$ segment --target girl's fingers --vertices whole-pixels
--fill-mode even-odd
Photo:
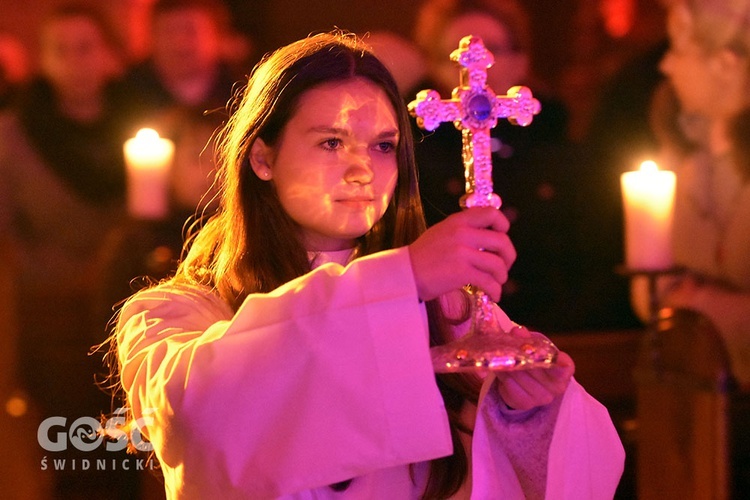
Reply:
[[[563,352],[559,352],[557,363],[553,367],[511,372],[500,372],[497,376],[499,383],[499,393],[507,405],[515,409],[524,410],[548,404],[557,397],[564,393],[575,370],[575,366],[570,356]]]
[[[465,210],[461,212],[461,216],[466,218],[467,222],[471,227],[478,228],[486,228],[498,232],[507,232],[510,226],[509,220],[499,210],[489,207],[473,207]]]
[[[410,246],[410,254],[418,292],[421,300],[427,300],[469,283],[483,290],[495,301],[499,300],[502,286],[508,280],[508,270],[516,258],[515,248],[505,232],[510,225],[504,215],[492,208],[473,208],[450,216],[443,221],[431,227]]]

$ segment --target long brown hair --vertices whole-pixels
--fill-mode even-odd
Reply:
[[[396,192],[383,218],[357,243],[357,256],[406,245],[414,241],[425,229],[419,198],[409,118],[390,74],[353,34],[319,34],[293,43],[269,55],[256,67],[246,86],[230,105],[230,119],[219,136],[218,156],[220,191],[220,210],[194,238],[190,251],[178,270],[177,278],[213,285],[226,301],[237,306],[248,293],[267,292],[311,270],[297,227],[282,207],[272,184],[258,179],[249,166],[248,154],[257,137],[272,146],[276,144],[284,127],[293,115],[301,95],[311,88],[326,82],[365,77],[386,92],[397,115],[401,136],[397,147],[398,173]]]
[[[214,288],[220,296],[236,310],[248,294],[269,291],[310,271],[311,266],[297,226],[282,208],[272,183],[259,180],[250,167],[248,157],[253,143],[258,137],[271,146],[276,144],[286,124],[293,116],[301,96],[308,90],[323,83],[361,77],[373,82],[386,93],[397,116],[400,138],[397,148],[398,177],[394,195],[382,219],[357,242],[355,257],[411,244],[426,228],[418,190],[410,120],[396,84],[386,68],[354,34],[335,32],[314,35],[279,49],[262,60],[254,70],[246,86],[229,105],[230,119],[218,138],[218,155],[220,196],[218,212],[186,243],[187,252],[177,271],[174,281],[201,284]],[[438,383],[448,409],[454,444],[454,455],[432,462],[424,498],[446,498],[458,490],[468,474],[468,459],[458,436],[459,428],[458,413],[465,400],[476,404],[478,389],[474,379],[446,378]],[[450,326],[436,300],[427,304],[432,344],[443,344],[450,335]]]

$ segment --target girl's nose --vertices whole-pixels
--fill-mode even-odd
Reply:
[[[374,176],[369,155],[365,152],[361,152],[359,153],[352,153],[348,160],[349,164],[344,174],[344,180],[348,183],[363,184],[368,184],[372,181]]]

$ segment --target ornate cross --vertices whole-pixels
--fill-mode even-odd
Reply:
[[[541,109],[539,101],[533,97],[530,89],[520,86],[512,87],[505,96],[497,96],[487,85],[487,70],[494,62],[494,56],[487,50],[479,37],[467,36],[460,41],[459,48],[451,53],[450,59],[461,65],[459,84],[453,91],[451,99],[442,100],[438,92],[430,89],[419,92],[415,100],[408,104],[409,112],[417,118],[417,125],[431,132],[443,122],[453,122],[454,126],[462,132],[462,154],[465,171],[466,193],[461,200],[462,207],[485,206],[501,207],[501,199],[493,191],[490,129],[496,126],[498,118],[507,118],[516,125],[527,126]]]

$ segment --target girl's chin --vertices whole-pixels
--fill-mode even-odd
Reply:
[[[367,233],[367,231],[361,232],[352,232],[321,235],[319,234],[306,238],[305,247],[310,251],[328,252],[337,251],[341,251],[354,248],[357,243],[357,239]]]
[[[326,221],[318,221],[318,228],[307,232],[306,246],[309,250],[322,251],[333,251],[342,250],[356,246],[356,240],[369,232],[379,219],[374,217],[372,213],[352,213],[344,214],[339,212],[326,217]]]

